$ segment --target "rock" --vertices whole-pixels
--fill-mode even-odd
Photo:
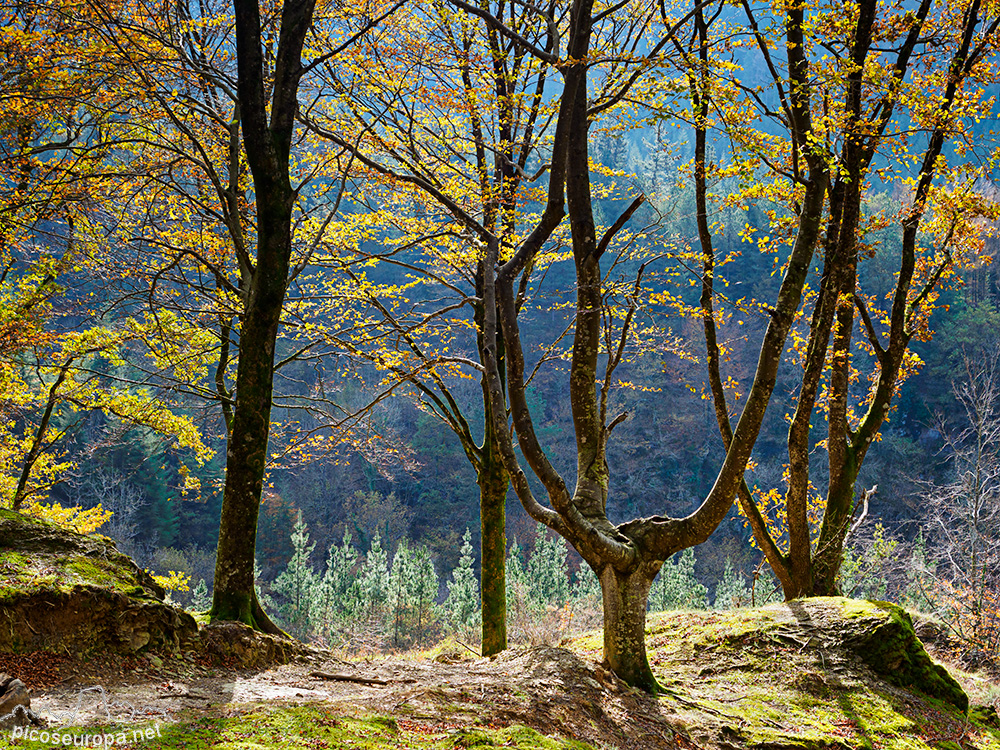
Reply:
[[[118,552],[111,540],[78,534],[8,510],[0,510],[0,579],[0,617],[6,625],[0,629],[0,652],[47,650],[67,652],[85,656],[98,650],[129,654],[145,650],[175,651],[197,638],[197,624],[189,614],[163,602],[164,590],[128,557]]]
[[[914,689],[955,706],[964,712],[968,709],[969,699],[961,687],[942,666],[932,660],[917,637],[909,614],[899,606],[886,602],[853,600],[837,597],[815,597],[762,607],[759,612],[768,614],[781,628],[775,631],[776,636],[802,648],[820,648],[841,653],[860,660],[882,679],[893,685],[907,689]]]
[[[220,663],[225,663],[232,660],[239,662],[243,667],[255,667],[287,663],[297,656],[307,655],[308,649],[302,644],[289,638],[274,636],[256,631],[239,622],[217,622],[205,626],[200,633],[200,649],[204,655]]]
[[[0,674],[0,729],[5,729],[17,726],[26,726],[30,724],[39,724],[39,718],[30,710],[30,694],[22,681],[4,674]]]
[[[138,652],[147,645],[148,645],[151,639],[151,635],[148,631],[142,630],[133,631],[129,637],[129,647],[131,651]]]

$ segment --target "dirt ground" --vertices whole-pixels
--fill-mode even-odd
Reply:
[[[454,728],[475,724],[498,726],[522,723],[546,734],[558,734],[608,748],[675,748],[689,745],[659,701],[625,685],[605,669],[565,649],[549,647],[514,648],[493,659],[465,658],[452,653],[440,661],[427,658],[383,658],[348,663],[322,651],[301,655],[290,664],[254,671],[206,667],[185,659],[169,659],[158,666],[149,657],[124,661],[106,660],[77,663],[69,659],[47,676],[49,686],[33,690],[32,709],[51,723],[64,726],[112,722],[185,721],[209,712],[228,712],[256,703],[323,701],[348,714],[369,713],[392,715],[405,725]]]
[[[260,705],[299,705],[319,702],[341,716],[390,715],[402,729],[431,735],[473,727],[499,728],[520,723],[546,734],[581,740],[600,750],[678,748],[939,747],[941,738],[957,739],[962,748],[1000,749],[1000,685],[984,672],[961,676],[972,701],[994,713],[979,713],[978,725],[905,686],[887,683],[900,675],[902,663],[880,664],[875,653],[889,637],[894,612],[877,603],[814,600],[808,604],[726,612],[668,613],[651,617],[647,645],[664,692],[658,699],[628,687],[598,663],[601,642],[597,632],[575,638],[568,649],[549,646],[515,647],[492,659],[479,658],[458,643],[442,645],[429,654],[381,655],[345,661],[334,652],[311,649],[228,623],[203,627],[197,641],[174,657],[106,655],[89,659],[68,653],[0,654],[0,671],[20,677],[32,691],[32,708],[53,726],[108,724],[189,723],[204,717],[231,717]],[[943,640],[925,632],[927,641],[941,647]],[[807,618],[796,615],[795,607],[809,609]],[[235,667],[253,663],[265,665],[255,669]],[[914,656],[904,649],[899,658]]]

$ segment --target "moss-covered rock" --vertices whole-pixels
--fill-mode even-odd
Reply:
[[[988,711],[968,710],[968,697],[945,669],[932,661],[916,637],[908,613],[892,604],[836,598],[812,598],[764,607],[717,612],[671,612],[649,616],[646,643],[653,672],[665,692],[658,698],[665,717],[692,746],[710,748],[811,749],[815,748],[933,750],[950,738],[960,738],[961,747],[1000,750],[1000,732]],[[575,640],[570,646],[600,658],[600,636],[596,634]]]
[[[846,615],[833,632],[841,638],[845,647],[852,649],[878,674],[895,686],[914,689],[951,704],[963,711],[968,711],[969,699],[963,689],[944,667],[933,662],[916,636],[910,615],[898,606],[885,602],[871,602],[857,603],[852,600],[832,598],[824,601],[808,600],[788,605],[802,607],[807,611],[828,605],[842,610]]]
[[[127,654],[149,649],[174,651],[197,635],[197,625],[189,614],[163,603],[164,590],[128,557],[120,553],[111,541],[97,535],[85,536],[6,510],[0,510],[0,651],[16,652],[42,649],[84,654],[104,649]]]

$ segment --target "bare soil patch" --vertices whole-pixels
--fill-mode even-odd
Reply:
[[[82,668],[80,676],[35,691],[31,706],[41,715],[63,724],[71,715],[79,725],[115,720],[191,721],[200,714],[237,711],[253,704],[322,702],[347,715],[370,713],[390,715],[410,729],[420,726],[432,730],[478,726],[496,727],[522,723],[546,734],[563,736],[610,748],[673,748],[685,746],[660,701],[626,686],[599,665],[561,647],[514,648],[494,659],[473,659],[443,663],[429,659],[393,658],[348,663],[318,650],[299,656],[291,663],[260,670],[243,670],[204,666],[191,659],[166,659],[158,668],[147,658],[129,664],[131,673],[110,661],[92,665],[64,663],[63,670]],[[310,674],[320,672],[382,682],[386,684],[326,679]]]

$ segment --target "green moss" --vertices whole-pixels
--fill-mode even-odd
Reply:
[[[915,636],[908,614],[893,604],[835,598],[817,598],[753,609],[717,612],[668,612],[649,616],[646,645],[655,676],[667,690],[659,702],[676,727],[687,727],[713,738],[720,744],[749,747],[933,750],[941,738],[960,737],[968,730],[967,748],[1000,750],[1000,727],[993,728],[988,715],[964,716],[964,694],[944,669],[932,662]],[[599,660],[600,636],[594,633],[571,644]]]
[[[42,526],[46,525],[45,521],[28,516],[23,515],[17,512],[7,509],[0,508],[0,521],[9,521],[15,523],[27,523]]]
[[[9,567],[7,566],[21,567],[27,564],[28,560],[24,555],[10,550],[5,550],[0,556],[0,566]]]
[[[38,552],[25,554],[5,551],[0,562],[0,572],[5,580],[0,589],[0,599],[13,600],[21,596],[37,594],[46,589],[68,593],[76,586],[94,586],[109,589],[129,596],[148,596],[147,592],[139,583],[133,571],[103,560],[95,560],[83,555],[54,555]]]
[[[511,747],[523,750],[593,750],[587,745],[574,741],[548,738],[531,729],[517,726],[500,729],[480,729],[456,732],[450,729],[433,727],[408,729],[400,727],[395,719],[381,716],[337,716],[330,707],[318,703],[301,706],[256,706],[226,717],[204,717],[188,722],[159,726],[152,746],[166,750],[200,750],[207,747],[216,750],[263,750],[267,748],[281,748],[285,750],[305,750],[318,747],[345,748],[360,750],[394,750],[401,747],[417,750],[446,750],[475,747]],[[37,742],[26,742],[17,746],[33,750],[50,747]],[[94,734],[94,727],[80,731]],[[130,736],[133,728],[126,728]]]
[[[139,584],[132,571],[124,570],[110,563],[83,557],[66,558],[62,561],[61,578],[61,586],[64,590],[76,585],[95,585],[110,589],[129,596],[144,596],[148,594]]]

